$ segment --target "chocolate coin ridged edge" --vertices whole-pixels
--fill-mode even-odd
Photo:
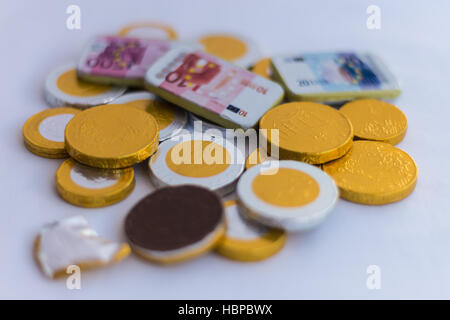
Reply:
[[[388,143],[375,141],[363,140],[359,140],[354,142],[354,147],[348,154],[341,158],[330,162],[323,165],[323,170],[333,178],[339,188],[341,198],[357,203],[371,205],[381,205],[399,201],[405,198],[412,193],[416,186],[418,175],[418,170],[417,165],[412,157],[404,151]],[[357,169],[358,161],[352,158],[354,152],[358,152],[360,146],[363,146],[388,148],[400,154],[408,159],[409,163],[414,169],[413,178],[405,184],[396,190],[388,192],[379,192],[357,191],[342,185],[341,181],[333,174],[333,170],[344,170],[348,167],[353,170]],[[371,174],[362,169],[358,170],[366,173],[364,174]],[[367,154],[367,151],[363,154]]]
[[[65,132],[65,148],[68,154],[77,161],[89,166],[100,168],[111,169],[124,168],[140,162],[146,159],[156,152],[159,144],[159,130],[157,122],[153,116],[146,112],[137,108],[130,108],[126,106],[118,104],[114,105],[107,105],[97,106],[78,114],[67,124]],[[141,113],[142,117],[147,117],[150,121],[152,126],[156,128],[156,133],[150,142],[145,146],[131,154],[129,154],[117,157],[99,157],[95,155],[91,155],[79,150],[72,145],[69,132],[76,130],[71,128],[76,122],[80,122],[78,118],[80,115],[84,117],[91,112],[96,112],[98,109],[101,112],[110,110],[114,108],[123,108],[123,110],[135,110],[140,113]]]
[[[399,108],[394,105],[384,101],[373,99],[359,99],[345,104],[338,110],[342,113],[349,119],[353,126],[355,138],[365,140],[384,142],[395,145],[402,141],[406,134],[407,128],[407,120],[406,116]]]
[[[330,146],[322,150],[313,152],[302,150],[293,150],[283,145],[286,144],[280,138],[278,142],[279,156],[278,158],[282,160],[294,160],[304,162],[311,164],[322,164],[339,158],[346,154],[352,147],[354,134],[352,124],[345,115],[329,106],[313,102],[289,102],[287,103],[281,104],[270,110],[260,119],[259,123],[260,129],[265,129],[268,131],[263,133],[263,138],[266,142],[268,154],[272,155],[271,145],[272,145],[268,132],[273,129],[280,130],[279,128],[269,128],[266,122],[270,122],[278,113],[286,109],[301,108],[318,108],[314,112],[316,113],[331,112],[330,114],[336,119],[344,120],[348,133],[343,141],[340,141],[339,145],[335,146]],[[314,144],[314,141],[310,140],[300,142],[308,145]],[[337,131],[334,127],[331,131]]]
[[[37,113],[27,119],[22,128],[25,147],[31,152],[41,157],[57,159],[60,158],[67,158],[69,156],[64,147],[64,142],[59,142],[50,140],[42,136],[39,129],[40,126],[43,121],[52,117],[61,115],[70,114],[74,116],[82,110],[69,107],[62,107],[60,108],[54,108],[45,110]]]
[[[87,208],[93,208],[102,207],[114,204],[126,198],[133,190],[135,186],[134,170],[132,167],[121,169],[114,169],[109,171],[115,172],[120,177],[116,184],[102,189],[89,189],[78,185],[70,179],[70,172],[76,164],[75,160],[71,159],[68,159],[63,162],[57,170],[55,179],[57,192],[64,200],[74,205]],[[107,169],[103,169],[91,168],[95,170],[109,170]]]

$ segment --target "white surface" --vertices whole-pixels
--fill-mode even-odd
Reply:
[[[0,186],[1,207],[0,240],[0,298],[58,298],[62,299],[99,298],[450,298],[450,187],[449,156],[450,80],[449,1],[261,1],[200,1],[33,1],[1,1],[0,32],[2,43],[1,111],[0,130],[1,143]],[[325,223],[313,232],[289,236],[286,246],[279,254],[262,263],[241,263],[227,260],[213,253],[188,263],[167,267],[150,264],[133,256],[113,267],[82,273],[82,290],[66,290],[65,279],[50,281],[43,276],[33,261],[32,248],[33,239],[42,225],[53,220],[79,214],[84,215],[101,236],[113,240],[123,240],[122,222],[129,209],[152,189],[144,164],[137,166],[137,187],[127,199],[113,206],[101,209],[84,209],[72,206],[59,198],[55,191],[54,174],[61,161],[41,158],[28,152],[23,145],[21,127],[28,117],[46,108],[43,96],[44,81],[49,70],[66,61],[76,60],[83,46],[92,35],[117,31],[126,23],[147,19],[164,21],[177,29],[183,38],[190,38],[207,31],[220,29],[244,34],[258,42],[267,54],[336,49],[349,49],[373,51],[382,57],[401,81],[403,93],[396,103],[406,114],[409,122],[408,134],[399,146],[415,158],[419,168],[418,184],[413,194],[403,201],[391,205],[372,207],[341,201]],[[71,31],[65,28],[68,4],[80,4],[82,13],[82,29]],[[381,7],[381,30],[367,30],[366,25],[366,7],[375,3]],[[366,268],[373,264],[381,267],[381,290],[366,289]]]

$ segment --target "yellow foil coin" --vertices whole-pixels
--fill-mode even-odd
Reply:
[[[255,195],[264,201],[272,205],[284,207],[295,207],[307,205],[317,198],[319,191],[319,184],[308,174],[298,170],[289,168],[279,168],[276,173],[256,176],[252,183],[252,190]]]
[[[341,192],[341,197],[350,201],[365,204],[376,205],[394,202],[402,199],[409,195],[414,189],[416,184],[418,172],[417,167],[413,159],[405,152],[387,143],[361,140],[362,141],[355,141],[353,147],[350,152],[340,159],[334,161],[323,165],[323,170],[333,177]]]
[[[211,141],[199,140],[189,140],[173,146],[166,155],[166,163],[169,169],[183,176],[197,178],[211,177],[219,174],[225,171],[229,166],[231,162],[231,158],[229,153],[224,146],[219,145]],[[181,158],[188,157],[186,163],[177,163],[178,156]],[[212,157],[218,158],[213,161]],[[183,154],[188,151],[187,155]],[[197,147],[198,152],[195,151]]]
[[[283,248],[286,240],[286,236],[285,232],[279,229],[269,228],[243,217],[239,212],[239,207],[236,200],[231,200],[224,203],[227,228],[224,236],[217,245],[216,250],[219,254],[231,259],[241,261],[259,261],[271,257]]]
[[[136,108],[130,108],[129,106],[112,104],[94,107],[76,115],[68,124],[65,133],[65,147],[71,157],[80,162],[87,165],[100,168],[119,168],[128,167],[147,158],[155,152],[158,146],[158,126],[156,120],[148,113]]]
[[[159,128],[162,130],[166,128],[173,122],[174,118],[174,108],[170,104],[163,101],[154,101],[150,102],[146,100],[136,100],[128,103],[128,104],[142,109],[148,112],[154,116],[158,123]]]
[[[127,25],[119,31],[118,35],[123,36],[133,37],[140,38],[159,39],[164,40],[177,40],[178,36],[175,30],[171,27],[165,24],[157,22],[140,22]]]
[[[228,61],[232,61],[240,58],[245,55],[247,51],[247,47],[245,43],[241,40],[237,38],[231,36],[225,35],[211,35],[200,39],[200,43],[204,46],[204,50],[209,53],[213,55],[221,58]]]
[[[68,159],[61,164],[56,173],[56,184],[58,193],[63,199],[72,204],[83,207],[90,207],[90,208],[107,206],[120,201],[128,196],[134,188],[135,182],[134,175],[134,171],[132,167],[121,169],[102,169],[90,167],[78,163],[72,159]]]
[[[252,167],[245,172],[239,180],[237,187],[237,193],[242,209],[242,213],[247,217],[264,225],[291,231],[299,231],[312,228],[323,222],[334,207],[338,198],[338,190],[333,179],[317,167],[302,162],[285,160],[280,161],[272,160]],[[270,168],[265,168],[263,164],[270,164]]]
[[[93,84],[88,82],[82,81],[78,79],[76,69],[70,69],[59,76],[57,80],[57,86],[59,89],[67,94],[75,96],[88,97],[95,96],[106,92],[111,89],[111,86],[105,85]]]
[[[395,106],[389,103],[383,101],[372,99],[362,99],[350,102],[341,107],[340,112],[347,116],[347,117],[353,125],[355,137],[362,139],[386,142],[394,145],[400,142],[405,136],[407,128],[407,119],[403,112]]]
[[[72,63],[70,64],[64,65],[52,71],[48,76],[45,83],[45,98],[48,104],[52,107],[70,106],[84,109],[93,106],[109,103],[123,94],[127,88],[123,87],[120,87],[96,84],[79,80],[77,76],[76,68],[76,64]]]
[[[212,34],[205,35],[197,39],[197,42],[202,45],[205,52],[235,64],[244,68],[248,68],[254,64],[260,57],[259,49],[255,43],[244,37],[232,34],[220,33]]]
[[[243,155],[235,145],[225,139],[221,140],[211,136],[203,135],[198,139],[193,135],[185,135],[172,138],[161,143],[159,149],[149,160],[150,176],[155,186],[159,187],[190,184],[202,186],[223,195],[233,191],[235,183],[244,169],[243,159]]]
[[[271,79],[271,68],[270,63],[271,65],[271,60],[270,58],[266,58],[259,61],[253,66],[251,70],[252,72],[257,74],[268,79]]]
[[[114,101],[114,104],[123,104],[141,109],[151,114],[157,120],[159,131],[159,141],[163,141],[179,133],[183,129],[187,122],[187,112],[176,106],[159,98],[151,93],[142,91],[143,92],[136,92],[125,94]]]
[[[309,102],[294,102],[283,104],[268,111],[260,120],[260,129],[267,129],[266,135],[269,149],[272,143],[279,148],[279,159],[297,160],[313,164],[321,164],[341,157],[349,151],[352,145],[353,139],[353,129],[351,124],[347,118],[341,113],[333,108],[325,105]],[[278,136],[278,143],[272,138]],[[270,154],[274,155],[272,149]]]
[[[69,157],[64,147],[64,131],[67,124],[73,117],[73,116],[82,111],[72,108],[53,108],[37,113],[26,121],[23,127],[23,133],[25,145],[29,151],[37,155],[48,158],[62,158]]]

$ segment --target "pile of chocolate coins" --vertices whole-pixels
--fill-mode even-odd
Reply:
[[[145,160],[150,179],[155,189],[126,212],[123,229],[128,243],[119,243],[101,238],[82,216],[74,216],[43,225],[35,240],[35,257],[44,274],[52,279],[64,274],[67,267],[74,264],[83,269],[106,266],[126,258],[131,252],[151,262],[166,264],[189,260],[211,251],[233,260],[258,261],[272,256],[283,248],[289,233],[310,230],[324,222],[340,198],[363,205],[383,205],[403,199],[414,190],[418,174],[415,162],[406,152],[394,146],[404,138],[408,121],[401,110],[389,102],[401,93],[395,78],[380,58],[368,53],[346,52],[312,53],[263,57],[256,44],[244,36],[228,33],[213,33],[180,40],[174,28],[161,23],[130,23],[115,34],[96,36],[87,43],[79,60],[56,68],[50,72],[45,82],[45,100],[49,108],[29,118],[23,126],[24,146],[36,156],[65,159],[55,173],[57,193],[69,204],[87,208],[106,207],[124,199],[134,190],[135,182],[134,167]],[[244,146],[237,146],[234,133],[246,131]],[[258,132],[255,139],[249,138],[248,132]]]

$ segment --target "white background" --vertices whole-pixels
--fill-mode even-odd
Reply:
[[[0,298],[56,298],[60,299],[97,298],[238,298],[364,298],[450,298],[450,212],[449,131],[450,1],[243,1],[180,0],[176,1],[35,1],[1,0],[0,5],[1,72],[0,165]],[[42,224],[81,213],[103,237],[123,241],[122,222],[129,209],[153,189],[142,164],[137,167],[137,186],[133,193],[121,203],[103,209],[84,209],[73,206],[60,199],[55,191],[54,174],[61,161],[41,158],[28,152],[23,145],[22,126],[28,117],[47,108],[43,98],[43,84],[48,71],[61,63],[76,60],[88,38],[97,34],[115,33],[122,25],[139,20],[157,20],[166,22],[176,28],[183,39],[208,31],[223,30],[245,34],[260,44],[266,55],[319,50],[352,49],[372,51],[382,57],[401,81],[403,93],[396,103],[407,115],[409,127],[405,139],[398,146],[408,152],[418,163],[419,175],[416,189],[408,198],[395,204],[373,207],[354,204],[341,200],[327,221],[316,230],[305,234],[291,234],[283,251],[273,258],[259,263],[237,263],[212,253],[188,263],[167,267],[150,264],[133,256],[114,266],[82,273],[82,290],[66,290],[65,279],[51,282],[41,274],[32,257],[32,242]],[[82,14],[82,30],[66,30],[66,9],[69,4],[79,4]],[[366,7],[376,3],[381,9],[381,30],[367,30],[366,25]],[[381,268],[381,290],[367,290],[366,285],[366,268],[373,263]]]

